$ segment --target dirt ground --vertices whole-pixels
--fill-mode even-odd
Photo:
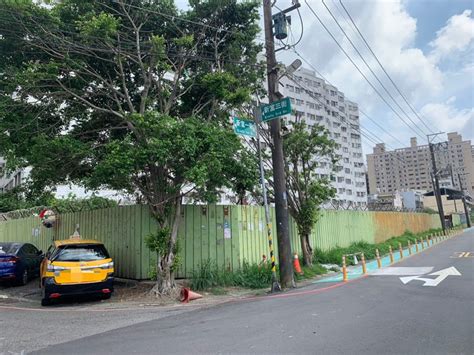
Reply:
[[[114,285],[114,292],[112,297],[108,300],[102,300],[95,297],[81,297],[67,298],[58,301],[52,306],[63,306],[74,307],[75,305],[83,307],[88,305],[93,306],[100,304],[103,306],[113,307],[130,305],[149,306],[167,306],[180,304],[180,289],[186,284],[184,280],[178,280],[178,286],[177,290],[173,295],[165,297],[160,297],[150,292],[154,285],[153,281],[139,281],[120,279],[116,279]],[[0,304],[21,304],[25,306],[39,306],[41,299],[41,294],[37,279],[30,281],[26,286],[13,286],[7,283],[0,283]],[[199,291],[203,298],[193,301],[193,303],[202,304],[206,304],[262,294],[268,290],[252,290],[237,288],[216,289],[209,292],[203,292]]]

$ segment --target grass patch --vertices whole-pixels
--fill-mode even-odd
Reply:
[[[271,286],[271,265],[263,265],[251,264],[244,262],[241,268],[233,272],[227,269],[219,268],[216,263],[208,260],[199,266],[193,273],[190,282],[190,287],[194,290],[207,290],[219,287],[225,287],[234,286],[254,289],[265,288]]]
[[[194,271],[190,280],[190,287],[194,290],[208,290],[212,293],[216,292],[220,292],[223,288],[232,286],[253,289],[260,289],[270,287],[272,279],[271,264],[258,265],[254,264],[244,263],[241,268],[233,272],[227,269],[219,268],[216,263],[208,260],[202,264]],[[296,275],[296,281],[311,278],[319,275],[324,274],[328,271],[319,264],[315,264],[311,267],[304,266],[302,269],[304,273],[303,275]]]
[[[271,284],[271,263],[261,265],[244,263],[240,269],[234,271],[224,268],[218,267],[216,263],[209,260],[200,265],[197,269],[193,271],[190,281],[190,287],[194,290],[208,290],[212,293],[217,294],[224,294],[225,288],[230,286],[257,289],[268,288]],[[389,253],[389,245],[395,251],[397,251],[399,241],[405,248],[409,240],[413,244],[415,239],[419,239],[440,231],[440,229],[432,229],[430,230],[416,234],[406,231],[403,235],[392,238],[382,243],[372,244],[362,241],[354,243],[349,246],[344,248],[338,247],[325,251],[315,249],[313,261],[314,265],[310,267],[302,266],[303,275],[296,275],[296,280],[299,281],[312,278],[327,273],[328,270],[319,264],[334,264],[341,265],[343,255],[363,252],[367,260],[375,258],[375,249],[379,249],[381,256]],[[353,258],[347,258],[348,265],[353,265]]]
[[[384,242],[376,244],[372,244],[362,241],[354,243],[347,247],[338,247],[325,251],[315,248],[313,260],[317,263],[328,264],[336,264],[341,265],[342,261],[342,256],[347,254],[364,253],[366,260],[375,259],[375,250],[378,249],[381,256],[389,253],[389,247],[391,246],[394,251],[398,250],[399,243],[401,243],[403,247],[406,247],[409,241],[413,244],[416,239],[424,238],[436,232],[442,231],[439,229],[431,229],[427,231],[415,234],[409,231],[407,231],[401,236],[391,238]],[[347,265],[353,265],[353,258],[346,258]]]
[[[318,264],[314,264],[311,266],[304,266],[302,267],[303,275],[295,274],[296,281],[299,281],[313,278],[319,275],[322,275],[327,273],[327,269],[324,267]]]
[[[225,288],[221,287],[215,287],[210,289],[210,293],[213,295],[221,296],[222,295],[226,295],[228,292]]]

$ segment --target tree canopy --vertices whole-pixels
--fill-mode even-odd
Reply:
[[[216,0],[191,0],[189,9],[180,12],[171,0],[150,1],[146,0],[99,0],[95,1],[63,0],[44,6],[34,1],[0,1],[0,154],[6,157],[10,168],[32,166],[31,178],[36,190],[70,181],[89,188],[111,187],[138,194],[147,202],[161,229],[170,233],[157,232],[157,238],[166,238],[167,249],[158,257],[158,291],[165,291],[171,287],[170,266],[173,262],[182,195],[191,194],[196,198],[210,202],[224,186],[240,193],[251,189],[258,179],[255,161],[232,132],[229,118],[230,112],[250,100],[250,95],[258,89],[263,68],[256,59],[261,47],[254,41],[258,30],[258,1]]]

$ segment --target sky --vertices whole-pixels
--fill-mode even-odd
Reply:
[[[417,114],[413,112],[388,79],[353,27],[339,0],[324,0],[326,4],[374,72],[404,112],[392,100],[362,61],[320,0],[300,0],[303,23],[303,39],[296,47],[298,52],[331,83],[344,93],[346,97],[358,103],[360,108],[388,132],[384,132],[367,118],[360,114],[362,126],[374,134],[374,140],[383,141],[392,149],[409,145],[410,137],[417,136],[418,144],[426,144],[426,133],[459,131],[465,139],[474,140],[474,112],[473,108],[474,78],[474,36],[473,1],[459,0],[341,0],[352,18],[385,69]],[[386,100],[408,124],[403,122],[369,85],[325,30],[311,11],[308,3],[353,60]],[[276,59],[288,64],[298,57],[291,51],[279,51]],[[294,38],[299,38],[301,27],[297,13],[293,11],[291,28]],[[364,154],[371,153],[374,143],[363,137]],[[280,9],[291,6],[291,0],[277,0],[276,4]],[[446,139],[446,135],[441,135],[438,141]]]
[[[343,92],[347,98],[358,103],[361,110],[372,119],[360,114],[363,130],[367,129],[372,140],[362,137],[364,154],[372,153],[374,141],[386,143],[388,150],[409,146],[410,137],[417,137],[418,144],[427,144],[426,134],[438,132],[458,132],[467,140],[474,140],[474,25],[472,0],[323,0],[299,0],[303,26],[303,38],[295,47],[298,52],[310,65],[304,63],[304,67],[317,70],[324,78]],[[389,104],[384,103],[329,35],[311,11],[310,6],[360,69]],[[326,9],[326,5],[395,101],[394,102],[365,65]],[[340,3],[345,6],[360,31],[386,71],[408,102],[398,92],[365,45]],[[293,10],[289,44],[295,43],[301,32],[301,25],[297,13]],[[299,57],[291,50],[277,52],[277,60],[287,65]],[[292,0],[276,0],[273,13],[291,6]],[[175,0],[180,9],[186,9],[187,0]],[[435,141],[446,140],[446,134],[437,137]],[[380,129],[372,120],[384,128],[386,132]],[[263,29],[263,18],[260,23]]]

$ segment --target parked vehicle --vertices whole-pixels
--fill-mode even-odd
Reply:
[[[18,285],[26,285],[29,280],[40,275],[40,265],[43,258],[42,251],[38,250],[34,245],[27,243],[9,242],[11,243],[0,243],[0,280],[5,281],[5,280],[12,281]]]
[[[98,294],[105,298],[110,298],[113,291],[113,281],[114,263],[105,247],[103,243],[93,240],[71,239],[68,240],[56,241],[51,245],[46,254],[41,266],[41,275],[42,303],[43,306],[50,304],[52,300],[68,295]]]

